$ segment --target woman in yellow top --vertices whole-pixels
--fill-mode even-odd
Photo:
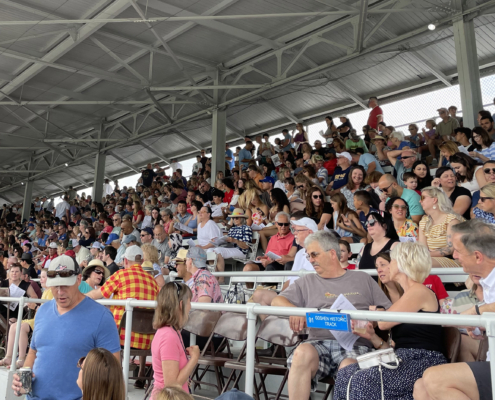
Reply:
[[[423,188],[420,202],[426,215],[420,220],[419,237],[419,241],[429,248],[432,259],[432,268],[445,268],[460,267],[457,261],[452,258],[453,250],[452,237],[451,230],[452,226],[464,221],[465,219],[453,211],[452,204],[445,194],[441,189],[431,186]]]
[[[385,210],[391,214],[395,229],[399,238],[409,238],[407,239],[399,239],[402,241],[411,241],[415,242],[418,238],[418,228],[417,224],[413,222],[410,218],[409,211],[409,207],[406,201],[399,197],[392,197],[386,202]]]
[[[22,320],[19,341],[19,348],[18,359],[15,367],[20,368],[23,366],[29,339],[29,335],[34,329],[34,318],[27,320]],[[4,359],[0,361],[0,366],[10,367],[12,358],[17,322],[11,325],[10,329],[6,355]],[[53,296],[51,289],[46,287],[47,275],[47,269],[42,269],[40,277],[40,282],[43,289],[43,293],[41,299],[52,300]],[[36,309],[42,304],[28,303],[28,307],[32,309]]]

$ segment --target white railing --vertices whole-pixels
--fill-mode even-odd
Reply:
[[[305,316],[307,312],[317,312],[316,308],[303,308],[262,306],[254,303],[245,304],[205,303],[192,303],[192,309],[245,313],[248,321],[247,334],[245,392],[252,396],[254,388],[253,384],[254,380],[256,325],[257,316],[261,314],[281,316]],[[348,311],[340,310],[340,312],[349,314],[351,318],[360,320],[441,325],[484,327],[488,336],[489,346],[495,348],[495,313],[485,313],[480,316],[452,315],[433,315],[413,313],[383,312],[377,312],[357,310]],[[158,302],[129,299],[125,300],[97,300],[102,305],[120,306],[124,307],[127,314],[126,319],[123,363],[123,373],[126,384],[126,392],[129,375],[128,361],[130,357],[130,346],[132,326],[132,316],[134,307],[156,308]],[[283,276],[306,275],[314,272],[308,271],[265,271],[261,272],[232,272],[214,273],[218,276]],[[0,301],[7,302],[19,301],[19,307],[18,321],[22,321],[23,308],[26,303],[43,303],[48,300],[32,299],[23,297],[19,298],[0,297]],[[453,274],[457,275],[464,274],[461,268],[456,269],[432,269],[432,274],[446,275]],[[12,360],[16,360],[17,356],[21,324],[17,324],[16,329]],[[493,393],[495,400],[495,368],[491,368],[491,373]],[[363,270],[372,275],[376,275],[376,270]],[[11,371],[15,371],[15,362],[11,363]],[[324,310],[330,312],[334,311]]]

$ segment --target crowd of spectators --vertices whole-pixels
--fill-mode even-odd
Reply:
[[[175,158],[167,168],[148,164],[133,188],[105,181],[103,199],[78,194],[71,186],[57,205],[45,197],[34,199],[28,221],[20,220],[21,205],[3,206],[0,231],[0,286],[30,298],[54,299],[44,306],[30,305],[31,314],[22,320],[18,360],[12,359],[17,308],[0,307],[0,316],[12,322],[6,355],[0,365],[29,366],[35,374],[34,392],[41,398],[51,390],[49,376],[61,371],[72,376],[55,389],[60,400],[85,391],[84,373],[77,378],[77,358],[89,356],[78,364],[81,368],[110,352],[119,360],[126,330],[119,327],[125,307],[112,306],[109,311],[90,299],[118,299],[159,300],[154,321],[155,335],[131,333],[131,348],[153,351],[154,385],[153,399],[160,399],[167,387],[176,385],[188,393],[188,380],[198,361],[199,351],[180,330],[187,321],[191,302],[224,302],[221,283],[211,272],[225,270],[226,265],[242,262],[244,271],[307,270],[315,274],[287,279],[280,292],[256,289],[251,300],[264,305],[294,307],[329,307],[341,293],[358,309],[434,313],[479,313],[491,311],[490,289],[495,255],[486,240],[495,240],[495,131],[492,115],[483,109],[478,115],[478,127],[465,127],[454,107],[438,109],[439,121],[428,120],[423,128],[411,123],[406,134],[387,124],[377,99],[372,96],[368,123],[359,134],[346,115],[325,118],[327,128],[313,144],[301,122],[271,145],[268,134],[245,138],[245,144],[232,149],[226,143],[224,164],[216,176],[211,176],[211,159],[203,149],[189,172]],[[309,329],[309,338],[297,346],[288,359],[290,399],[307,399],[319,380],[331,376],[336,379],[335,399],[378,399],[383,390],[387,399],[447,399],[447,390],[437,391],[439,374],[465,374],[464,386],[455,387],[470,399],[485,398],[490,374],[488,363],[475,362],[480,336],[469,329],[463,332],[460,361],[470,363],[446,365],[441,327],[379,322],[354,333],[360,337],[351,349],[345,349],[329,331]],[[355,358],[372,350],[392,347],[403,362],[397,370],[385,370],[381,376],[374,368],[359,374]],[[430,268],[463,267],[470,279],[455,285],[459,295],[449,297],[439,277],[430,274]],[[298,332],[306,329],[303,317],[290,317],[291,328]],[[378,269],[377,280],[357,270]],[[75,341],[79,344],[61,357],[60,351]],[[351,245],[361,245],[353,261]],[[383,340],[377,330],[389,332],[389,340]],[[139,377],[147,366],[142,356]],[[55,333],[58,350],[51,353]],[[144,387],[145,382],[137,380],[135,387]],[[67,314],[63,323],[57,316]]]

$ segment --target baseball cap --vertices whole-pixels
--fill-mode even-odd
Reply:
[[[243,392],[239,391],[237,389],[233,389],[229,391],[224,393],[215,399],[218,400],[253,400],[253,397],[250,396]]]
[[[345,157],[345,158],[349,160],[347,161],[352,161],[352,157],[349,152],[344,152],[340,153],[336,153],[337,158],[340,157]]]
[[[96,242],[93,242],[92,246],[88,247],[91,248],[95,248],[101,250],[102,250],[103,246],[98,242],[94,241]]]
[[[112,242],[119,239],[119,235],[118,235],[114,233],[113,233],[109,235],[107,240],[105,244],[107,245],[111,245]]]
[[[127,247],[123,257],[130,261],[139,261],[143,260],[143,253],[140,247],[136,245],[135,245]],[[131,235],[129,235],[133,237],[135,236]]]
[[[34,224],[30,223],[29,222],[28,227],[34,227]]]
[[[314,158],[315,161],[322,161],[325,159],[320,155],[315,155]]]
[[[342,114],[344,113],[340,114],[339,113],[338,118],[347,118],[347,114]]]
[[[69,249],[70,250],[67,250],[64,254],[70,257],[75,258],[75,256],[76,256],[74,251]]]
[[[76,273],[74,275],[66,277],[62,277],[59,275],[53,278],[47,277],[46,287],[63,286],[71,286],[75,285],[77,280],[77,276],[80,272],[79,266],[75,260],[75,259],[67,255],[62,255],[57,257],[51,261],[49,266],[48,271],[55,271],[59,272],[66,271],[73,271]]]
[[[207,268],[207,255],[204,249],[201,248],[196,246],[194,246],[189,249],[187,253],[186,258],[191,258],[196,268]]]
[[[352,130],[350,133],[351,140],[352,139],[359,139],[359,136],[355,130]]]
[[[437,109],[438,112],[443,111],[448,113],[448,109],[443,107],[444,108],[441,108]]]
[[[151,227],[147,227],[141,230],[142,233],[143,231],[152,236],[153,238],[154,234],[153,229]]]
[[[274,178],[273,178],[269,176],[267,177],[263,178],[265,179],[260,180],[260,182],[268,182],[274,184],[275,182]]]
[[[55,242],[51,242],[48,247],[48,248],[57,249],[58,247],[57,243]]]
[[[298,220],[291,220],[291,224],[297,226],[302,226],[307,228],[310,229],[313,233],[318,231],[318,227],[314,220],[305,217]]]
[[[137,238],[134,235],[130,234],[129,236],[128,234],[122,242],[122,244],[128,244],[132,242],[137,242]]]
[[[21,260],[32,260],[32,255],[29,253],[23,253],[21,257]]]

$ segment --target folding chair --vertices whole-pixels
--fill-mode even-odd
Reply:
[[[214,332],[215,327],[222,314],[220,311],[196,310],[192,310],[189,315],[187,324],[183,328],[183,330],[200,337],[212,337]],[[204,356],[205,354],[214,355],[215,351],[212,340],[208,340],[208,345],[203,348],[201,352],[201,356]],[[215,373],[218,384],[213,386],[223,387],[223,376],[221,368],[214,366]],[[210,366],[207,366],[202,372],[201,376],[199,376],[199,369],[195,372],[199,382],[206,373]]]
[[[229,340],[238,341],[245,341],[247,337],[247,319],[245,314],[226,312],[220,317],[215,326],[213,333],[209,338],[207,343],[205,349],[209,348],[213,335],[215,334],[223,337],[222,342],[212,355],[202,354],[198,360],[198,364],[191,375],[193,378],[194,388],[201,384],[216,387],[220,395],[223,385],[219,385],[218,378],[222,384],[223,378],[223,374],[221,369],[227,361],[231,361],[233,357],[230,346]],[[202,382],[201,380],[210,367],[215,368],[217,375],[217,384]],[[198,373],[200,365],[206,367],[200,377]],[[244,351],[245,343],[243,348],[239,357],[241,357]],[[226,345],[226,354],[224,351]],[[198,379],[194,379],[195,375]]]
[[[260,391],[261,389],[266,400],[269,395],[275,395],[275,400],[279,399],[281,395],[289,374],[286,357],[275,357],[279,348],[292,347],[298,344],[300,340],[296,333],[290,328],[289,319],[275,316],[268,316],[262,323],[257,334],[257,339],[264,340],[274,345],[272,357],[260,357],[255,352],[255,358],[254,373],[260,375],[260,384],[258,385],[255,378],[254,384],[256,399],[260,399]],[[246,369],[245,361],[227,361],[223,367],[233,369],[224,387],[222,392],[228,390],[229,383],[234,379],[233,387],[237,387],[242,374]],[[267,392],[265,384],[266,375],[275,375],[284,377],[276,393]]]
[[[153,318],[155,309],[135,308],[134,307],[132,317],[132,333],[145,334],[150,335],[156,332],[153,326]],[[140,369],[145,372],[146,375],[130,377],[131,379],[148,381],[148,387],[151,386],[151,382],[153,379],[153,370],[151,364],[147,373],[145,370],[146,366],[146,358],[152,355],[151,349],[134,349],[130,348],[130,356],[134,358],[140,356]],[[127,314],[128,313],[124,312],[119,327],[119,336],[122,329],[125,329]],[[131,365],[136,366],[132,360]],[[122,348],[121,353],[123,359],[123,350]],[[131,360],[124,360],[124,362],[128,362]]]
[[[444,339],[445,355],[449,363],[454,363],[457,361],[460,350],[461,342],[461,333],[457,328],[453,327],[443,327],[443,335]]]

